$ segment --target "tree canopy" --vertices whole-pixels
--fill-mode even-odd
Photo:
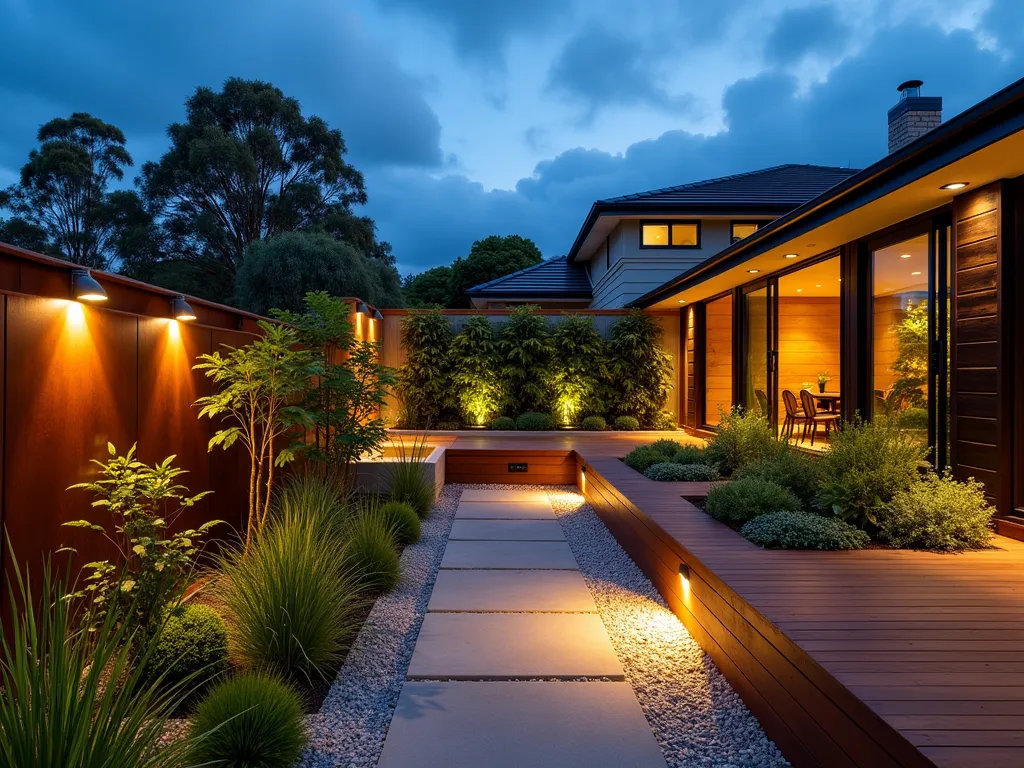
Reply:
[[[452,265],[449,285],[448,306],[454,308],[466,308],[470,306],[470,300],[464,293],[472,287],[540,263],[543,258],[541,253],[532,240],[516,235],[501,236],[493,235],[474,242],[467,256],[456,259]]]
[[[40,147],[30,152],[28,162],[22,167],[19,182],[0,193],[0,207],[6,207],[14,216],[0,225],[0,232],[7,241],[17,245],[58,255],[76,263],[95,268],[106,268],[115,259],[122,221],[117,214],[119,206],[135,193],[108,193],[108,185],[123,178],[125,168],[134,164],[125,146],[127,140],[120,129],[86,113],[76,112],[68,118],[56,118],[41,126],[37,134]]]
[[[452,268],[448,266],[438,266],[421,273],[407,276],[403,283],[403,291],[407,305],[413,308],[443,308],[448,300]]]

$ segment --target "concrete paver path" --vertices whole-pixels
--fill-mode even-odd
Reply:
[[[665,768],[665,761],[629,684],[624,682],[624,672],[544,491],[469,489],[463,492],[441,566],[378,766],[386,768],[516,768],[523,766],[609,768]]]

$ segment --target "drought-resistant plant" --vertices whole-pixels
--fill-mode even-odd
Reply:
[[[705,457],[702,449],[693,445],[684,445],[671,455],[671,460],[675,463],[683,465],[696,464],[710,464]]]
[[[635,431],[640,429],[640,423],[638,419],[632,416],[623,415],[615,418],[613,422],[613,429],[619,431]]]
[[[516,429],[526,431],[543,431],[552,429],[554,426],[554,420],[546,413],[528,412],[520,415],[516,420]]]
[[[498,411],[501,401],[501,393],[498,369],[498,357],[497,340],[493,325],[487,317],[478,316],[470,319],[454,338],[451,345],[452,377],[461,411],[472,425],[483,425]]]
[[[719,479],[719,472],[713,467],[700,464],[679,464],[672,462],[662,462],[650,466],[644,473],[647,478],[658,481],[681,481],[685,482],[710,481]]]
[[[314,368],[305,390],[304,405],[312,421],[311,440],[304,445],[303,452],[308,458],[325,463],[328,472],[339,474],[347,482],[351,466],[360,456],[377,451],[387,437],[387,426],[382,414],[389,390],[397,383],[392,369],[380,363],[378,343],[357,339],[351,320],[351,305],[343,299],[332,297],[323,291],[306,293],[303,312],[273,311],[274,316],[297,327],[299,341],[312,355]]]
[[[561,425],[573,425],[584,407],[593,412],[603,412],[606,406],[601,399],[602,385],[609,377],[607,365],[607,345],[598,332],[592,318],[581,315],[564,314],[560,322],[555,325],[551,335],[553,351],[550,381],[553,398],[553,411]]]
[[[227,670],[228,647],[227,628],[223,619],[209,606],[186,602],[170,611],[157,637],[153,651],[147,660],[145,671],[147,680],[162,678],[163,685],[174,684],[189,680],[197,687],[215,678]]]
[[[626,465],[639,472],[644,472],[651,466],[668,461],[670,457],[650,445],[641,445],[633,449],[625,456],[623,460]]]
[[[917,444],[911,436],[891,420],[881,419],[865,422],[858,419],[833,433],[828,447],[818,460],[820,483],[816,501],[818,507],[860,527],[877,524],[877,515],[899,492],[909,489],[917,479],[919,469],[928,448]]]
[[[588,431],[602,431],[607,429],[607,424],[604,418],[600,416],[593,415],[584,418],[580,423],[580,429]]]
[[[660,439],[652,443],[651,442],[651,447],[667,457],[672,457],[682,450],[684,446],[675,440],[665,439]]]
[[[401,439],[394,441],[397,453],[395,460],[387,465],[387,480],[392,500],[408,503],[420,518],[427,518],[434,503],[436,490],[432,476],[427,470],[426,461],[430,450],[426,442],[428,436],[424,434],[413,441],[412,446],[407,446]]]
[[[770,481],[753,478],[746,478],[713,485],[708,493],[707,502],[707,513],[719,521],[734,526],[739,526],[754,518],[764,514],[785,511],[800,511],[802,506],[799,500],[790,490]]]
[[[733,474],[734,479],[753,477],[774,482],[793,491],[805,508],[813,508],[819,488],[819,478],[818,463],[815,458],[784,445],[783,449],[770,458],[766,458],[744,465]]]
[[[192,717],[192,733],[196,740],[189,753],[190,763],[198,765],[217,765],[241,768],[290,768],[298,759],[306,740],[304,711],[299,695],[286,683],[265,674],[245,674],[216,684],[198,705]]]
[[[545,409],[548,403],[548,390],[549,372],[553,351],[548,321],[536,311],[537,307],[530,305],[516,307],[502,329],[498,346],[501,361],[502,401],[505,412],[514,414]]]
[[[641,425],[650,426],[657,420],[670,389],[671,357],[660,346],[663,333],[661,326],[655,318],[644,314],[639,310],[635,310],[612,325],[609,347],[611,375],[616,384],[612,406],[617,412],[635,417]]]
[[[929,473],[895,495],[891,501],[879,510],[877,520],[881,539],[895,547],[918,548],[947,551],[986,547],[991,536],[989,524],[994,510],[986,502],[983,484],[972,479],[962,482],[957,481],[948,472],[943,474]]]
[[[388,525],[395,533],[396,540],[403,545],[410,545],[419,541],[421,534],[421,523],[420,518],[409,503],[398,501],[393,501],[382,504],[380,511],[387,521]]]
[[[400,369],[399,374],[407,409],[413,421],[406,426],[413,427],[425,427],[453,415],[454,404],[450,359],[450,353],[453,336],[448,319],[438,310],[411,311],[402,324],[402,344],[407,356],[406,361]]]
[[[870,541],[870,537],[864,532],[840,520],[802,511],[781,511],[761,515],[745,523],[739,533],[753,543],[766,548],[836,550],[863,549]]]
[[[225,553],[220,560],[221,577],[217,581],[217,591],[224,604],[229,627],[229,651],[233,660],[244,668],[269,671],[289,679],[322,678],[330,672],[358,628],[356,614],[362,602],[355,576],[347,570],[340,554],[345,545],[332,522],[321,519],[312,511],[289,508],[280,519],[276,519],[244,550],[238,549]]]
[[[516,424],[514,418],[503,416],[501,416],[494,419],[490,422],[489,427],[492,430],[502,430],[507,431],[516,429]]]
[[[722,412],[717,431],[704,451],[705,460],[710,464],[715,464],[723,475],[728,476],[742,467],[755,462],[775,457],[784,447],[776,438],[773,430],[766,418],[761,414],[751,411],[744,411],[739,407],[734,407],[729,413]]]
[[[396,587],[400,579],[400,559],[395,547],[396,531],[389,519],[373,506],[366,506],[350,522],[347,541],[341,557],[351,570],[362,587],[374,593],[390,591]]]
[[[161,679],[146,681],[143,672],[155,638],[130,629],[114,604],[93,631],[80,625],[70,587],[52,577],[49,562],[42,568],[38,594],[29,586],[12,551],[7,585],[8,631],[0,634],[0,764],[7,766],[45,766],[75,768],[177,768],[191,740],[174,741],[161,751],[153,749],[172,713],[182,704],[188,693],[190,680],[182,680],[176,685],[163,686]]]
[[[105,525],[85,520],[66,522],[66,526],[89,529],[100,533],[117,548],[119,565],[103,560],[86,564],[93,571],[76,595],[90,599],[90,615],[94,621],[102,621],[107,609],[115,608],[121,618],[147,635],[152,634],[161,622],[165,606],[182,590],[194,567],[202,537],[221,521],[209,521],[198,528],[169,533],[168,528],[185,508],[192,507],[210,492],[190,495],[187,487],[176,481],[188,471],[173,466],[173,455],[152,466],[137,460],[135,444],[124,456],[118,454],[114,445],[108,442],[109,461],[91,460],[99,469],[99,480],[73,485],[69,489],[85,489],[96,495],[91,506],[105,509],[112,518],[113,532],[108,532]]]
[[[660,431],[677,431],[679,428],[677,417],[673,414],[666,411],[661,411],[653,420],[651,424],[652,429]]]
[[[273,497],[271,514],[273,520],[281,520],[289,516],[306,515],[323,524],[330,530],[337,531],[350,512],[350,506],[347,495],[337,478],[331,474],[315,472],[307,468],[287,476]]]
[[[297,426],[307,427],[311,424],[310,414],[294,402],[304,394],[308,379],[316,373],[313,356],[298,346],[298,331],[290,326],[260,321],[262,335],[243,347],[224,346],[228,353],[201,354],[194,368],[202,371],[218,385],[215,393],[198,399],[195,404],[200,407],[199,417],[217,419],[228,425],[216,431],[209,442],[209,451],[218,445],[225,450],[240,441],[250,456],[249,505],[245,542],[247,546],[264,527],[269,511],[275,469],[296,458],[300,444],[283,445],[286,435]]]

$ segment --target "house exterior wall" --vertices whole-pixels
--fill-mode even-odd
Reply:
[[[592,308],[601,309],[619,308],[670,280],[727,247],[731,241],[731,221],[727,219],[706,219],[701,221],[701,247],[697,249],[653,249],[640,247],[640,219],[620,221],[609,237],[610,266],[606,269],[604,248],[599,248],[590,259],[593,294]]]

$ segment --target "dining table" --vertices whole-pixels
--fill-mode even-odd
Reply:
[[[820,406],[829,412],[837,412],[841,397],[841,393],[837,391],[825,391],[823,392],[812,392],[812,394]]]

